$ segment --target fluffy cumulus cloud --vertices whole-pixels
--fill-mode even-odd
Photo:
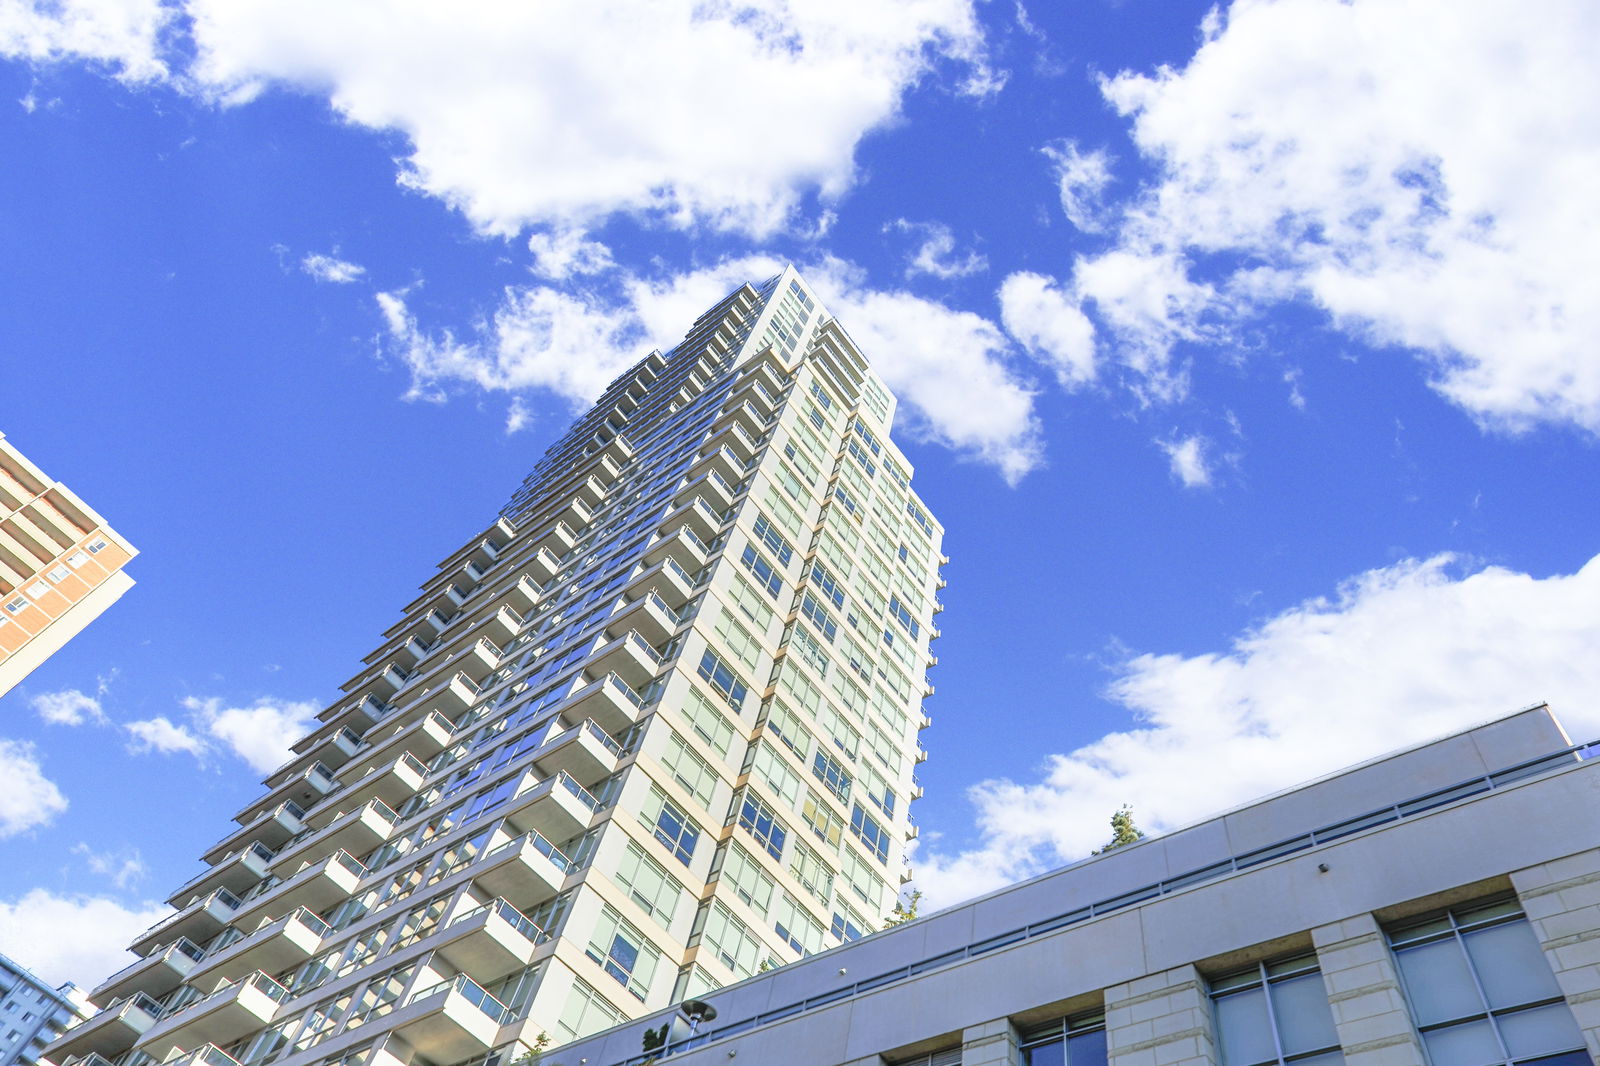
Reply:
[[[337,249],[334,254],[309,253],[303,257],[300,264],[301,270],[316,281],[337,284],[348,284],[359,280],[366,272],[364,266],[338,258]]]
[[[561,0],[536,4],[485,1],[441,6],[398,0],[332,7],[310,0],[189,0],[198,58],[191,75],[218,98],[241,101],[274,84],[322,95],[352,124],[404,134],[410,145],[402,180],[457,207],[482,231],[509,234],[531,224],[593,220],[615,212],[639,212],[677,224],[699,222],[762,233],[786,225],[806,194],[837,198],[854,180],[854,148],[865,134],[897,116],[903,93],[936,65],[955,64],[965,71],[968,90],[982,93],[996,84],[986,68],[972,0],[716,0],[706,3],[638,3],[631,0]],[[692,56],[717,56],[715,63],[685,61]]]
[[[1171,474],[1185,488],[1200,488],[1210,486],[1214,477],[1208,455],[1210,448],[1209,443],[1203,436],[1192,435],[1158,440],[1157,444],[1168,457]]]
[[[1074,388],[1093,381],[1097,374],[1095,329],[1074,295],[1064,290],[1048,278],[1035,273],[1021,272],[1006,277],[998,294],[1004,327],[1028,352],[1052,370],[1059,383],[1066,388]]]
[[[981,273],[988,268],[988,259],[974,251],[958,252],[955,235],[947,225],[937,222],[912,222],[905,219],[899,219],[884,226],[884,231],[908,235],[916,241],[905,271],[908,279],[920,274],[943,280],[949,280]]]
[[[125,722],[123,728],[130,734],[129,750],[137,754],[152,752],[162,754],[186,753],[198,757],[205,755],[208,749],[206,742],[187,725],[175,723],[166,716],[158,716],[150,719]]]
[[[83,857],[86,865],[92,873],[109,878],[116,888],[126,890],[141,881],[148,874],[148,869],[138,849],[98,852],[85,843],[81,842],[71,849],[72,853]]]
[[[148,904],[130,908],[110,898],[84,895],[59,895],[42,888],[36,888],[17,898],[0,901],[0,951],[22,961],[53,985],[71,980],[83,988],[90,989],[135,960],[122,946],[172,910],[164,905]]]
[[[121,80],[132,83],[149,82],[167,77],[167,68],[158,55],[160,34],[175,13],[158,0],[0,0],[0,56],[45,63],[73,60],[105,65]]]
[[[1600,685],[1600,555],[1572,574],[1538,577],[1498,567],[1471,567],[1447,555],[1375,569],[1347,581],[1334,595],[1295,605],[1238,637],[1226,651],[1197,655],[1141,654],[1122,663],[1107,694],[1130,713],[1130,726],[1070,753],[1049,756],[1036,781],[985,780],[970,790],[984,844],[970,851],[923,851],[914,867],[933,903],[945,905],[1084,855],[1107,838],[1107,817],[1126,802],[1147,829],[1168,829],[1367,758],[1546,700],[1577,741],[1600,737],[1600,714],[1592,695]],[[1195,767],[1227,767],[1227,773],[1195,773]]]
[[[320,705],[307,701],[286,701],[263,698],[249,706],[235,707],[220,699],[188,697],[182,703],[207,735],[263,774],[276,768],[289,758],[291,744],[309,731]]]
[[[401,292],[379,294],[390,354],[409,367],[411,398],[438,399],[464,385],[491,391],[550,390],[579,407],[592,401],[615,376],[654,347],[670,348],[700,313],[741,283],[763,281],[783,266],[776,259],[756,256],[725,260],[700,270],[655,279],[617,269],[607,285],[564,290],[540,285],[509,287],[492,316],[465,338],[420,327]],[[873,288],[858,268],[837,259],[824,259],[801,268],[828,308],[849,325],[853,337],[902,402],[901,420],[906,431],[993,465],[1015,482],[1043,460],[1033,389],[1011,363],[1010,344],[1002,330],[987,319],[902,290]],[[523,408],[513,402],[509,419],[513,427],[522,424]]]
[[[104,724],[109,721],[102,707],[101,700],[76,689],[67,689],[62,691],[38,694],[31,699],[31,705],[42,720],[50,724],[76,726],[88,723]]]
[[[0,738],[0,780],[6,784],[0,790],[0,839],[4,839],[50,823],[54,817],[67,809],[67,800],[56,785],[45,777],[33,746],[25,742]]]
[[[1434,0],[1242,0],[1208,18],[1201,47],[1186,65],[1149,74],[1125,73],[1103,83],[1106,98],[1130,121],[1134,145],[1157,173],[1145,190],[1123,203],[1112,252],[1080,261],[1074,279],[1147,370],[1160,371],[1173,343],[1210,338],[1198,327],[1203,309],[1226,317],[1267,308],[1286,298],[1309,301],[1361,340],[1420,352],[1441,392],[1488,425],[1516,430],[1544,420],[1600,432],[1600,362],[1592,355],[1600,311],[1589,290],[1600,271],[1600,220],[1589,191],[1600,186],[1600,72],[1589,45],[1600,36],[1600,9],[1585,0],[1551,0],[1534,19],[1507,5],[1476,8],[1468,16],[1443,18]],[[1103,187],[1098,174],[1077,150],[1061,164],[1063,190]]]
[[[1071,223],[1084,232],[1097,232],[1105,228],[1108,222],[1104,196],[1112,180],[1111,159],[1104,150],[1085,151],[1076,141],[1066,139],[1044,147],[1043,152],[1055,168],[1062,208]]]

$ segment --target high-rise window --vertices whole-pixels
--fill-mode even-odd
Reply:
[[[1502,1066],[1537,1063],[1541,1066],[1577,1066],[1590,1063],[1581,1033],[1561,993],[1532,928],[1515,900],[1505,899],[1467,905],[1397,925],[1388,930],[1411,1015],[1425,1043],[1432,1066]]]
[[[1025,1066],[1106,1066],[1108,1061],[1103,1011],[1095,1011],[1071,1016],[1050,1025],[1024,1032],[1020,1040]]]
[[[1258,1066],[1293,1063],[1309,1066],[1329,1066],[1343,1061],[1330,1006],[1315,955],[1310,953],[1260,964],[1213,979],[1211,987],[1223,1066]]]

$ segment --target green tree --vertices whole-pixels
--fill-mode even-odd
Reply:
[[[1102,847],[1094,850],[1091,854],[1096,855],[1136,842],[1144,838],[1145,834],[1135,823],[1131,806],[1126,804],[1111,815],[1110,822],[1112,836],[1109,842]]]
[[[913,890],[906,900],[896,902],[891,915],[885,922],[885,929],[916,919],[918,915],[918,909],[922,895],[921,890]]]

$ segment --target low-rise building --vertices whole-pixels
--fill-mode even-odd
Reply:
[[[771,1066],[1332,1066],[1587,1066],[1600,1057],[1600,761],[1596,745],[1575,745],[1543,706],[1362,764],[1163,836],[1120,848],[709,994],[685,1011],[663,1012],[546,1053],[541,1066],[635,1066],[658,1059],[679,1066],[730,1062]],[[650,1044],[665,1024],[666,1047],[646,1052]]]

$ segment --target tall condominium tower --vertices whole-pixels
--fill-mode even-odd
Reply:
[[[287,762],[203,857],[206,867],[169,898],[176,912],[133,941],[140,959],[91,994],[101,1013],[51,1046],[55,1062],[126,1066],[183,1058],[205,1066],[332,1063],[377,1066],[513,1061],[878,929],[902,884],[918,743],[941,563],[940,530],[909,486],[909,465],[888,438],[894,402],[842,328],[790,268],[759,287],[743,286],[706,312],[671,353],[654,353],[617,379],[539,463],[493,525],[450,556]]]
[[[34,1066],[42,1049],[68,1026],[85,1018],[87,1003],[81,991],[69,982],[59,987],[52,986],[15,961],[0,954],[0,1066]]]
[[[6,441],[0,432],[0,697],[6,693],[97,617],[134,584],[122,568],[137,552],[75,494],[49,477]]]

